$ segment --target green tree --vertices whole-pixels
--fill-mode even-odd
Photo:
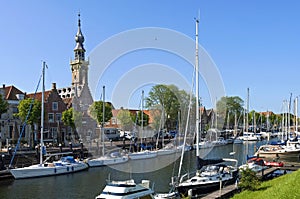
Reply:
[[[224,121],[229,121],[229,125],[233,127],[234,123],[235,114],[237,114],[237,118],[241,118],[241,117],[243,113],[243,105],[244,101],[239,97],[238,96],[234,96],[230,97],[226,96],[217,101],[217,113],[219,118],[223,118],[224,127],[227,124],[225,124],[226,122]],[[229,120],[228,118],[229,116]]]
[[[90,106],[89,110],[91,117],[94,119],[100,124],[103,122],[103,101],[96,101]],[[112,117],[112,108],[110,103],[105,102],[105,109],[104,118],[105,122],[109,121]]]
[[[121,123],[121,126],[122,130],[126,130],[127,131],[132,129],[133,125],[133,121],[132,116],[129,110],[122,109],[118,112],[117,116],[117,120]]]
[[[22,100],[18,106],[18,113],[17,113],[14,115],[20,118],[22,122],[25,122],[27,115],[28,115],[27,122],[27,124],[31,125],[33,130],[33,124],[36,124],[40,122],[41,114],[41,102],[35,99],[34,99],[30,113],[28,114],[32,100],[33,99],[28,98],[23,100]]]
[[[33,141],[34,137],[32,131],[33,133],[34,128],[34,124],[36,124],[40,123],[41,117],[41,102],[35,99],[34,100],[29,98],[28,98],[21,101],[18,106],[18,113],[15,114],[16,117],[20,118],[22,122],[25,122],[31,126],[31,130],[33,130],[29,133],[30,141],[31,139],[30,144],[32,148],[33,146]],[[30,108],[31,106],[31,110],[29,113]],[[32,107],[31,105],[32,103]],[[27,116],[28,114],[28,118]],[[26,120],[27,118],[27,122]]]
[[[7,112],[8,108],[8,102],[2,98],[4,97],[0,94],[0,118],[2,114],[6,112]]]
[[[62,120],[64,124],[65,125],[71,127],[71,133],[68,134],[70,135],[77,129],[75,128],[80,128],[82,124],[82,113],[74,110],[73,106],[72,108],[69,108],[69,109],[62,112]]]
[[[150,90],[149,95],[146,99],[146,106],[148,109],[152,107],[157,105],[161,105],[163,108],[165,112],[166,120],[166,125],[167,129],[173,129],[176,127],[178,119],[178,112],[180,109],[181,102],[180,104],[181,93],[182,94],[176,86],[172,85],[156,85]]]
[[[149,115],[148,115],[141,111],[138,111],[137,114],[136,114],[132,116],[132,120],[136,122],[134,123],[139,126],[142,126],[142,120],[143,122],[143,126],[148,126],[149,122]]]

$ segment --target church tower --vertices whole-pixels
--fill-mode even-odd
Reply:
[[[85,53],[86,51],[84,47],[84,37],[81,30],[81,25],[80,14],[78,14],[78,30],[75,39],[76,45],[74,49],[74,60],[71,60],[70,64],[71,68],[72,76],[72,88],[73,92],[72,97],[72,106],[74,110],[81,113],[81,120],[76,125],[75,123],[77,132],[81,138],[81,139],[85,140],[88,136],[92,135],[95,130],[97,123],[90,117],[89,112],[89,107],[93,104],[93,100],[88,84],[88,73],[89,61],[85,59]]]
[[[72,84],[73,88],[77,89],[78,93],[83,87],[83,86],[88,84],[88,71],[89,61],[85,61],[85,53],[86,51],[84,47],[84,37],[81,31],[81,27],[80,14],[78,14],[78,29],[77,33],[75,37],[76,45],[74,51],[74,60],[71,60],[70,65],[71,65],[72,77]]]

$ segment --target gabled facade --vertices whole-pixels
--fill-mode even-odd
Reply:
[[[24,99],[25,93],[20,90],[14,86],[5,86],[5,84],[4,83],[1,89],[0,87],[0,94],[2,95],[3,99],[7,101],[9,106],[8,111],[0,116],[0,139],[3,144],[7,143],[6,142],[10,143],[11,141],[15,143],[19,137],[20,131],[20,127],[21,121],[13,115],[17,113],[18,113],[18,106],[20,102],[20,101]]]
[[[56,88],[56,83],[52,83],[52,89],[47,91],[45,91],[44,106],[45,110],[44,131],[43,137],[45,142],[48,143],[46,142],[57,144],[62,143],[60,144],[65,144],[69,142],[70,140],[70,136],[69,136],[67,127],[63,124],[62,119],[61,121],[63,111],[67,110],[67,106],[63,100],[58,93],[57,89]],[[37,142],[40,137],[40,132],[36,129],[33,135],[33,139]],[[40,101],[42,100],[42,94],[43,93],[40,92],[36,93],[35,98],[36,99]],[[34,97],[34,93],[26,95],[26,98],[32,98]]]

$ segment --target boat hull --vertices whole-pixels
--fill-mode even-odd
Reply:
[[[72,173],[88,169],[88,165],[84,163],[77,163],[79,164],[74,164],[58,166],[50,166],[46,164],[41,166],[39,165],[33,165],[28,167],[12,169],[10,171],[16,180],[17,179],[31,178],[42,177],[65,174]]]
[[[92,167],[107,166],[112,165],[119,164],[127,162],[129,159],[130,158],[123,156],[125,157],[109,158],[97,158],[89,160],[87,162],[90,167]]]
[[[187,185],[181,185],[177,186],[177,190],[180,195],[187,196],[190,189],[192,192],[193,196],[202,196],[209,193],[219,189],[220,187],[220,181],[211,181],[213,182],[200,184],[196,183]],[[222,180],[222,187],[228,185],[235,183],[237,179],[237,171],[232,178],[226,180]]]

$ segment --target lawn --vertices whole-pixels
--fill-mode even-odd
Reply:
[[[276,198],[285,199],[299,199],[300,197],[300,170],[279,177],[272,180],[266,181],[262,183],[258,191],[244,191],[234,196],[233,199],[254,199],[252,198],[259,199],[278,199]]]

